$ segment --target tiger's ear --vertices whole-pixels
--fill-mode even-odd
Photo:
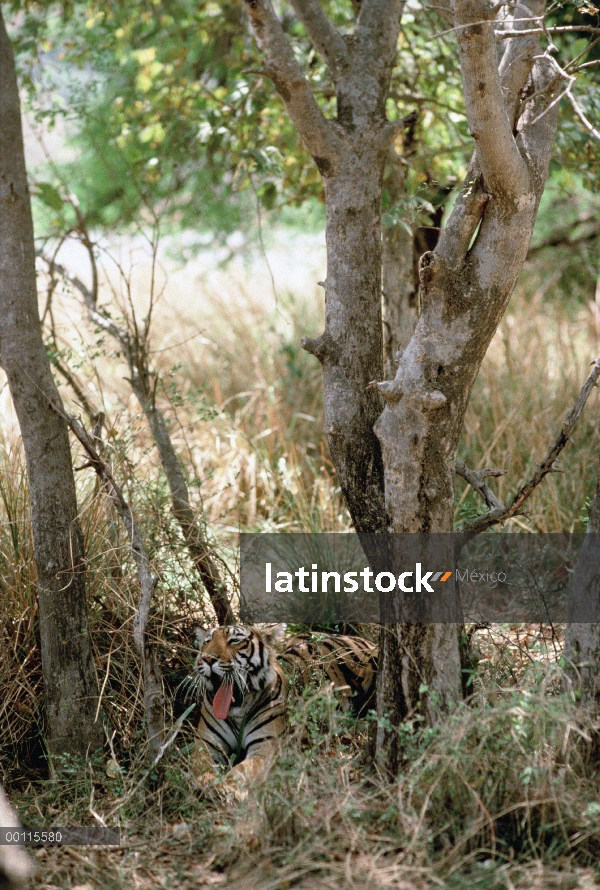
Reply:
[[[275,647],[283,642],[285,638],[285,632],[287,627],[286,623],[280,622],[281,623],[269,625],[264,628],[261,628],[260,633],[266,643]]]
[[[194,633],[195,633],[196,645],[197,648],[201,648],[205,641],[210,629],[205,629],[198,627],[196,627]]]

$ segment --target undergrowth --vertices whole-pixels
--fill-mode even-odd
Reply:
[[[184,888],[207,884],[250,887],[423,888],[427,887],[476,888],[592,886],[600,846],[600,807],[596,766],[590,762],[590,739],[600,728],[578,710],[570,694],[561,690],[556,668],[542,667],[527,677],[528,689],[506,688],[492,704],[483,688],[433,730],[412,719],[399,727],[405,758],[402,774],[391,784],[364,762],[363,751],[368,723],[341,714],[328,687],[292,702],[291,732],[268,780],[250,786],[246,800],[224,802],[216,796],[200,796],[190,790],[186,744],[178,739],[169,749],[159,770],[142,781],[144,765],[75,761],[54,780],[24,788],[17,799],[22,820],[29,825],[58,824],[95,824],[100,819],[123,830],[122,849],[93,849],[74,862],[67,850],[50,849],[40,853],[46,879],[61,887],[84,882],[99,890],[106,888],[166,886]],[[547,884],[535,884],[541,872]]]
[[[0,452],[0,778],[8,787],[25,824],[121,824],[128,844],[120,850],[39,850],[39,887],[146,888],[229,884],[246,888],[327,887],[461,888],[592,887],[599,850],[600,806],[597,771],[589,750],[598,729],[579,711],[557,672],[562,646],[560,629],[501,627],[476,633],[478,667],[473,676],[472,697],[433,730],[412,719],[399,728],[404,759],[403,774],[392,784],[379,777],[364,755],[373,722],[351,720],[337,711],[327,688],[295,701],[290,736],[268,782],[251,788],[246,801],[226,803],[191,792],[187,763],[197,713],[191,713],[157,770],[145,776],[143,711],[138,662],[130,634],[139,594],[127,539],[89,468],[77,472],[79,503],[87,549],[90,625],[109,746],[102,757],[64,763],[50,776],[45,757],[35,575],[23,459],[18,443],[5,437]],[[154,355],[159,375],[156,391],[187,474],[194,506],[204,511],[214,548],[235,598],[237,531],[344,531],[351,528],[326,447],[319,367],[298,345],[299,337],[320,330],[313,307],[291,298],[272,310],[241,295],[236,308],[207,298],[205,312],[184,320],[189,341],[177,347],[177,365],[169,348]],[[508,472],[491,483],[502,501],[526,479],[558,434],[563,417],[576,398],[598,346],[589,308],[581,301],[565,311],[540,288],[531,297],[518,293],[490,348],[474,388],[459,453],[471,467],[496,466]],[[187,706],[177,690],[193,661],[193,627],[212,622],[211,610],[170,511],[168,492],[146,429],[109,348],[88,331],[75,344],[66,295],[62,347],[90,400],[107,413],[106,452],[142,527],[158,581],[150,627],[165,681],[171,727]],[[584,529],[586,501],[594,484],[600,431],[595,393],[561,462],[563,474],[549,476],[511,527],[551,532]],[[476,495],[458,479],[456,517],[458,522],[484,510]],[[157,349],[177,334],[183,319],[156,307]],[[74,395],[63,386],[64,400],[77,411]]]

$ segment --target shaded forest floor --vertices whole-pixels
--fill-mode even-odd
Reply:
[[[470,699],[433,730],[411,719],[398,729],[405,760],[398,782],[382,782],[365,757],[373,721],[352,721],[339,713],[328,689],[315,690],[294,704],[293,731],[267,783],[251,788],[244,802],[203,799],[190,791],[187,762],[196,715],[191,714],[157,771],[144,779],[144,722],[138,663],[129,633],[139,594],[128,543],[91,471],[77,473],[78,493],[88,555],[90,625],[104,710],[110,722],[113,751],[88,763],[64,762],[54,779],[44,777],[42,690],[33,557],[24,466],[19,445],[6,435],[0,451],[0,773],[25,825],[121,824],[124,839],[122,849],[71,848],[36,851],[38,889],[105,890],[215,886],[268,890],[290,887],[506,890],[600,887],[600,786],[595,747],[597,729],[579,709],[560,675],[561,629],[506,627],[474,634],[478,662]],[[326,449],[319,364],[299,348],[299,337],[318,333],[321,323],[313,301],[284,298],[274,308],[239,295],[238,305],[207,294],[195,315],[158,304],[153,343],[157,401],[164,411],[188,477],[194,507],[201,510],[232,594],[236,596],[237,531],[344,531],[351,527]],[[502,501],[528,477],[556,436],[600,347],[598,328],[584,292],[560,299],[548,290],[557,258],[530,267],[489,351],[475,385],[458,454],[470,467],[498,466],[508,473],[491,483]],[[167,691],[168,726],[186,710],[176,690],[193,663],[193,625],[210,622],[210,608],[172,515],[165,481],[113,345],[69,321],[78,315],[73,294],[56,294],[58,348],[88,399],[107,414],[106,453],[142,527],[158,582],[151,624]],[[584,531],[587,501],[595,485],[600,439],[596,392],[561,462],[564,472],[547,478],[509,530]],[[457,482],[456,520],[469,519],[486,508],[460,478]],[[62,397],[74,413],[81,412],[77,396],[61,382]]]
[[[399,728],[405,763],[396,782],[383,781],[365,757],[373,722],[346,717],[336,706],[331,690],[314,688],[292,702],[292,729],[282,754],[267,781],[249,788],[246,800],[222,800],[217,787],[207,798],[190,791],[187,759],[193,728],[186,725],[155,772],[147,777],[142,763],[99,759],[83,764],[67,761],[54,779],[13,786],[12,796],[26,825],[120,824],[122,831],[122,848],[49,848],[34,852],[39,870],[33,886],[47,890],[112,890],[214,886],[267,890],[291,888],[372,888],[474,890],[569,890],[600,887],[600,773],[592,740],[600,728],[579,711],[567,689],[557,661],[561,649],[560,628],[504,627],[475,634],[479,666],[470,700],[456,709],[442,726],[431,729],[411,719]]]

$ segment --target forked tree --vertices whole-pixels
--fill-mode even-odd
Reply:
[[[83,538],[79,521],[67,425],[58,411],[62,406],[43,343],[37,298],[34,235],[24,156],[20,103],[12,49],[0,12],[0,363],[6,375],[23,441],[29,485],[35,557],[37,572],[42,666],[48,743],[51,753],[85,753],[103,743],[103,732],[98,717],[98,689],[88,630],[86,592],[86,570]]]
[[[420,317],[393,379],[383,380],[381,297],[381,197],[387,151],[404,124],[387,121],[386,105],[403,8],[402,0],[362,0],[351,32],[342,37],[317,0],[291,0],[291,5],[329,71],[338,104],[335,118],[325,118],[270,0],[244,0],[268,74],[322,176],[327,214],[326,320],[323,335],[302,343],[322,364],[327,437],[333,462],[357,532],[433,533],[453,530],[457,449],[471,390],[483,358],[503,315],[524,262],[546,178],[558,121],[558,95],[564,75],[552,58],[540,49],[544,10],[543,0],[503,7],[484,0],[440,0],[435,7],[456,33],[467,119],[475,150],[458,198],[434,251],[423,255],[420,265]],[[457,628],[452,625],[395,625],[381,632],[378,700],[379,727],[377,739],[378,760],[387,771],[396,771],[397,757],[395,725],[417,706],[431,719],[460,693],[460,664]],[[498,504],[474,531],[507,517],[507,510]]]

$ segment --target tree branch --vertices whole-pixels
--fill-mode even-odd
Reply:
[[[477,471],[472,470],[465,465],[463,461],[457,460],[455,467],[456,473],[468,482],[475,491],[484,499],[486,504],[490,510],[504,509],[494,492],[483,482],[484,477],[489,476],[500,476],[505,475],[505,471],[488,468]]]
[[[484,191],[480,175],[475,175],[472,180],[466,179],[463,188],[456,201],[450,217],[441,233],[436,250],[436,254],[441,257],[449,268],[459,268],[463,262],[481,218],[483,210],[490,197],[488,193]],[[472,163],[470,169],[475,169],[477,165]]]
[[[600,34],[600,27],[595,27],[583,25],[576,25],[572,26],[557,26],[545,28],[539,28],[525,29],[519,33],[516,31],[500,31],[496,32],[496,37],[501,40],[505,39],[509,39],[532,34],[540,35],[544,33],[551,34],[556,34],[572,32],[598,34]]]
[[[492,21],[488,19],[491,9],[485,0],[455,0],[455,21],[459,28],[457,33],[467,117],[472,137],[475,141],[477,156],[483,174],[485,190],[497,198],[503,196],[517,202],[530,192],[530,183],[526,164],[518,149],[507,112],[498,69],[496,45]]]
[[[400,21],[404,5],[404,0],[362,0],[361,6],[356,28],[356,34],[359,40],[361,55],[368,68],[372,72],[375,79],[381,80],[381,75],[391,70],[395,62]]]
[[[135,562],[141,591],[138,606],[138,611],[134,620],[133,636],[143,668],[145,709],[148,731],[148,741],[150,757],[154,760],[159,752],[162,745],[164,733],[164,701],[161,678],[155,652],[148,639],[147,627],[152,597],[156,583],[151,573],[148,556],[139,527],[119,485],[115,481],[108,465],[98,452],[86,430],[75,417],[60,412],[88,455],[90,463],[100,478],[122,520],[130,540],[132,555]]]
[[[346,43],[341,35],[334,26],[320,4],[319,0],[291,0],[291,4],[298,18],[304,26],[312,43],[326,65],[334,82],[338,80],[346,65],[348,58],[348,52]]]
[[[523,505],[543,479],[551,472],[561,472],[554,465],[557,459],[569,440],[592,390],[600,377],[600,356],[594,363],[593,368],[583,386],[575,404],[569,413],[557,438],[549,450],[546,456],[527,482],[519,488],[508,507],[496,506],[487,513],[459,527],[456,531],[472,534],[479,534],[497,523],[506,521],[519,513]]]
[[[90,321],[113,336],[121,347],[131,376],[129,381],[150,428],[170,490],[173,513],[180,525],[192,560],[211,601],[219,624],[234,624],[234,618],[228,598],[226,587],[201,524],[191,505],[187,483],[163,414],[156,404],[146,344],[148,329],[142,337],[133,318],[133,334],[112,321],[93,299],[93,293],[76,277],[71,275],[59,264],[53,263],[50,269],[63,275],[82,295]],[[98,279],[94,256],[90,253],[94,282]],[[55,359],[58,368],[82,398],[75,385]],[[87,411],[86,401],[81,401]]]
[[[534,64],[534,57],[538,49],[539,41],[539,33],[533,33],[527,27],[532,18],[537,18],[541,21],[545,10],[546,0],[526,0],[526,3],[518,3],[514,11],[512,19],[506,22],[512,25],[511,33],[516,38],[510,41],[503,54],[499,67],[499,73],[506,107],[510,123],[513,127],[516,120],[521,100],[521,92],[530,74]],[[527,33],[517,39],[518,33],[526,29]]]
[[[313,95],[309,84],[296,60],[292,49],[269,0],[244,0],[257,42],[266,57],[266,69],[286,107],[289,114],[306,148],[315,160],[321,171],[326,173],[335,162],[337,155],[337,135],[331,122],[325,118]]]

